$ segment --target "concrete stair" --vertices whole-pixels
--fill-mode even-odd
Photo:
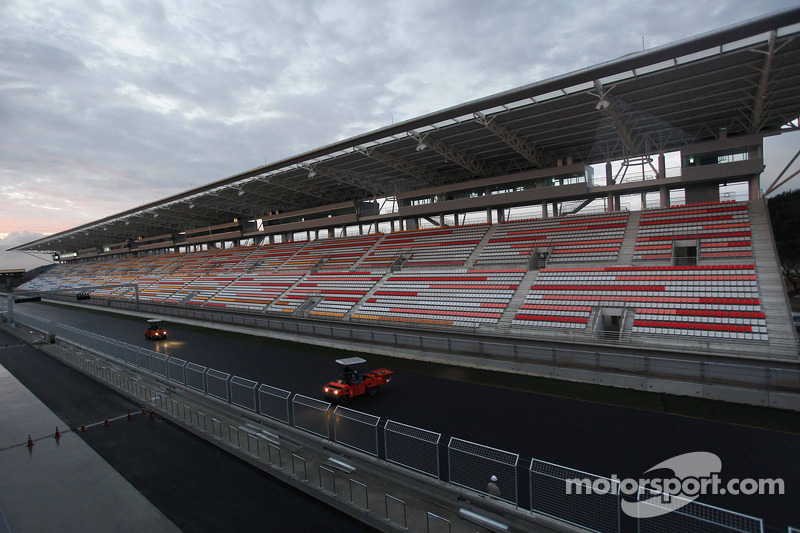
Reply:
[[[274,304],[286,295],[290,293],[298,284],[304,282],[308,278],[309,274],[307,273],[302,276],[293,284],[285,290],[285,291],[275,298],[271,304],[265,307],[263,311],[264,313],[272,311],[273,312],[281,312],[282,307]]]
[[[504,333],[509,331],[512,321],[530,290],[531,285],[533,285],[538,276],[539,270],[528,271],[521,280],[517,290],[505,309],[496,326],[497,332]]]
[[[473,268],[475,262],[482,252],[488,242],[500,226],[499,224],[492,224],[475,248],[465,261],[464,265],[469,268]],[[481,269],[487,266],[485,265],[480,265]]]
[[[791,311],[781,272],[765,202],[761,199],[753,199],[749,205],[751,232],[751,240],[757,274],[760,300],[765,314],[769,338],[768,356],[798,358],[797,336],[791,316]]]
[[[282,270],[285,265],[291,260],[295,258],[304,248],[314,241],[308,240],[301,246],[290,256],[285,259],[280,265],[273,266],[270,270],[276,272]]]
[[[212,298],[216,296],[221,292],[229,287],[237,281],[242,277],[249,274],[239,274],[234,280],[219,288],[209,297],[209,299],[200,304],[200,307],[204,307],[207,302]],[[191,298],[187,298],[181,303],[184,305],[192,298],[201,292],[203,292],[199,289]]]
[[[635,211],[630,213],[629,213],[627,225],[620,248],[617,263],[623,265],[632,265],[633,261],[633,255],[641,217],[641,211]]]
[[[620,333],[619,342],[630,342],[632,335],[632,330],[635,318],[635,308],[628,308],[628,311],[625,316],[620,328]]]
[[[384,234],[366,251],[362,255],[351,267],[350,270],[358,270],[359,267],[364,260],[364,259],[368,257],[370,253],[374,251],[377,246],[385,239],[386,234]]]
[[[372,297],[375,291],[379,289],[392,273],[393,272],[389,271],[384,274],[378,282],[374,285],[372,289],[365,294],[357,303],[352,306],[350,310],[342,318],[342,320],[349,320],[351,315],[357,312],[357,311],[363,304],[367,299]]]

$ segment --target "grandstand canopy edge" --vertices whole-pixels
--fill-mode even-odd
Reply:
[[[747,183],[750,199],[758,196],[763,165],[763,138],[799,129],[800,91],[795,90],[800,70],[800,6],[453,107],[351,138],[12,248],[18,251],[56,252],[61,259],[89,257],[243,240],[291,240],[293,233],[329,231],[355,226],[371,228],[388,221],[392,229],[417,229],[421,218],[440,225],[446,216],[485,211],[487,221],[502,220],[502,210],[517,206],[533,206],[543,217],[576,212],[595,199],[607,210],[621,209],[620,196],[652,194],[660,206],[670,204],[670,190],[684,189],[686,203],[712,201],[721,184]],[[667,168],[666,154],[679,159],[676,168]],[[384,209],[386,199],[391,199],[392,210]]]

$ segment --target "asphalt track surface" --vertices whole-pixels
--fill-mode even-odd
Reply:
[[[375,530],[297,491],[222,451],[215,446],[159,418],[151,420],[139,414],[139,407],[100,384],[33,348],[19,349],[0,349],[0,363],[46,405],[74,429],[86,423],[90,428],[80,435],[86,442],[184,532],[249,531],[326,531],[362,533]],[[107,418],[114,421],[109,426],[95,425]],[[114,420],[133,411],[131,419]],[[13,338],[1,334],[7,343]]]
[[[348,407],[387,419],[441,433],[444,447],[451,436],[520,454],[519,484],[520,504],[525,507],[528,497],[526,470],[532,457],[594,474],[638,479],[651,467],[674,456],[695,451],[711,452],[722,458],[722,482],[732,479],[782,478],[786,489],[784,495],[702,495],[698,501],[764,519],[766,530],[785,531],[788,525],[800,527],[800,434],[793,431],[772,430],[554,396],[467,381],[475,374],[461,368],[442,370],[440,366],[408,362],[366,354],[367,367],[385,366],[396,371],[392,381],[374,397],[355,399]],[[321,399],[321,386],[336,376],[335,358],[354,354],[311,346],[166,323],[170,339],[155,342],[144,339],[145,321],[140,318],[106,314],[44,304],[25,304],[24,312],[158,351],[167,355],[300,394]],[[156,443],[141,452],[142,462],[153,456],[176,470],[161,476],[161,467],[153,466],[154,474],[140,472],[144,476],[156,475],[176,498],[189,486],[219,487],[230,486],[226,472],[216,471],[198,477],[198,469],[185,462],[183,448],[195,439],[177,430],[176,442]],[[274,506],[270,498],[244,498],[243,511],[252,506]],[[74,409],[91,409],[94,402],[76,393]],[[211,463],[223,453],[208,449],[202,453]],[[68,371],[59,365],[49,370],[51,380]],[[634,525],[623,515],[624,529]],[[104,387],[88,383],[86,390]],[[96,420],[108,413],[94,412]],[[719,409],[731,409],[731,405],[720,405]],[[257,494],[255,488],[244,493]]]

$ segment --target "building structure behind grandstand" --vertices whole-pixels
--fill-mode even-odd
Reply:
[[[405,351],[397,336],[422,331],[448,340],[430,351],[446,352],[448,362],[482,366],[486,358],[468,348],[496,341],[518,346],[554,346],[622,353],[678,354],[682,357],[797,368],[798,346],[769,223],[762,183],[764,138],[800,128],[800,38],[800,9],[796,8],[410,120],[243,173],[15,248],[52,253],[60,265],[24,285],[21,290],[92,294],[88,302],[115,307],[156,304],[166,315],[191,310],[298,321],[294,331],[302,341],[330,343],[316,334],[314,324],[394,335],[391,353],[403,356],[426,351],[421,344]],[[367,341],[358,346],[366,351],[381,344]],[[516,348],[507,358],[520,362]]]

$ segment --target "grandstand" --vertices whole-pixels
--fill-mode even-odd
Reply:
[[[420,330],[447,336],[532,345],[538,342],[626,351],[644,349],[690,357],[739,357],[797,363],[798,347],[769,224],[762,184],[764,138],[800,128],[800,100],[793,83],[800,73],[799,8],[790,10],[426,115],[227,178],[14,248],[53,253],[59,265],[25,284],[21,291],[91,292],[91,302],[114,307],[155,305],[167,315],[180,308],[282,318],[300,323],[367,326],[408,335]],[[138,284],[138,294],[127,287],[108,286]]]

